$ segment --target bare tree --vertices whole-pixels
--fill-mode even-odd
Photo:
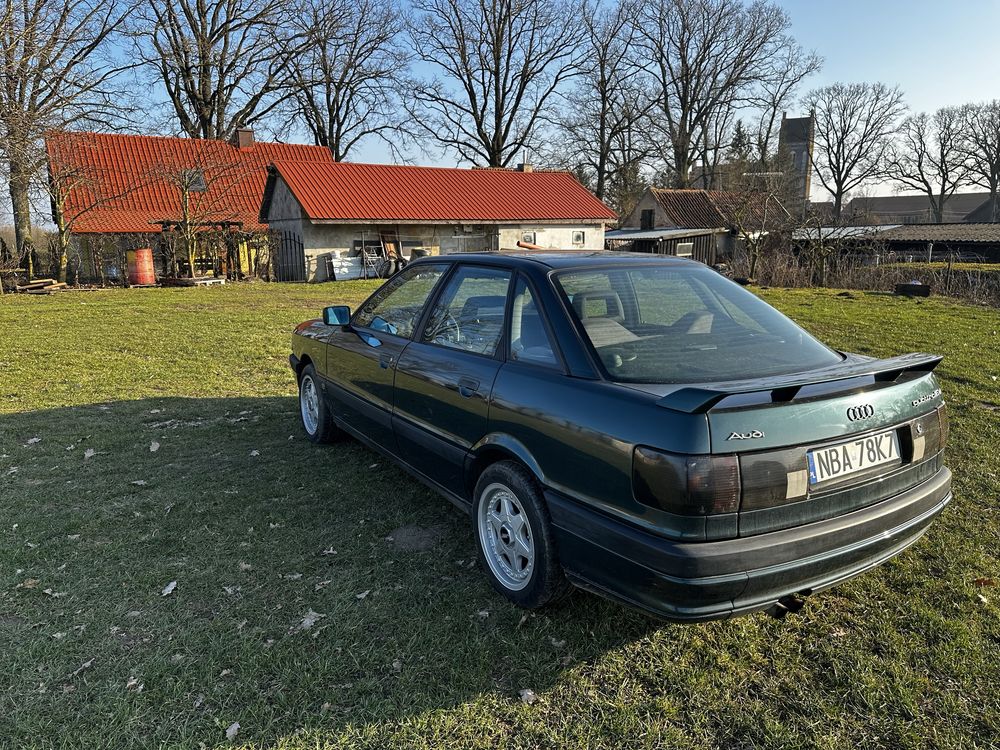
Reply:
[[[143,176],[142,183],[163,185],[176,196],[178,209],[173,215],[162,217],[161,227],[172,249],[169,261],[173,272],[178,272],[177,263],[178,256],[186,262],[188,277],[196,277],[199,252],[210,255],[214,261],[218,260],[218,247],[236,231],[242,230],[245,217],[233,203],[231,196],[233,191],[246,181],[249,167],[241,160],[234,160],[224,144],[202,142],[194,152],[166,155]]]
[[[579,10],[563,0],[414,0],[410,35],[419,60],[440,74],[436,78],[413,82],[414,118],[430,141],[456,153],[463,161],[493,167],[507,167],[529,143],[543,116],[552,108],[553,96],[562,83],[577,72]]]
[[[711,190],[726,189],[729,175],[724,175],[722,167],[722,162],[731,147],[736,134],[736,107],[730,104],[725,106],[720,106],[701,128],[695,154],[700,165],[698,176],[694,182],[698,187]]]
[[[114,95],[115,79],[123,68],[106,54],[108,44],[120,29],[128,12],[128,5],[116,0],[5,0],[0,8],[0,152],[6,168],[15,232],[16,256],[26,258],[28,275],[32,275],[31,228],[31,198],[34,189],[43,187],[40,178],[45,159],[42,137],[46,130],[81,124],[102,127],[122,116],[122,101]]]
[[[409,62],[409,54],[400,39],[404,26],[404,17],[397,0],[306,0],[297,24],[306,42],[301,54],[289,61],[289,75],[294,94],[290,125],[301,118],[316,143],[329,148],[335,160],[342,161],[360,141],[373,136],[379,138],[398,156],[400,143],[408,140],[407,118],[401,103],[402,79]]]
[[[955,107],[943,107],[933,114],[921,113],[909,116],[901,124],[897,141],[890,152],[888,163],[888,175],[903,189],[919,190],[928,197],[931,206],[933,222],[942,223],[946,203],[967,178],[966,156],[963,149],[963,120],[961,110]]]
[[[165,89],[169,104],[182,132],[193,138],[228,139],[238,127],[252,125],[272,113],[287,93],[286,70],[288,62],[299,53],[303,39],[287,31],[293,27],[294,9],[285,0],[169,0],[165,2],[143,2],[132,27],[138,57],[152,80]]]
[[[836,83],[812,91],[805,97],[804,106],[815,114],[815,144],[813,163],[815,173],[824,187],[833,197],[833,219],[839,223],[845,196],[849,191],[885,173],[886,160],[898,120],[906,110],[902,92],[896,87],[890,87],[882,83]]]
[[[733,179],[727,186],[726,192],[715,199],[741,243],[746,265],[744,269],[748,278],[755,280],[761,261],[787,246],[789,237],[800,224],[787,209],[785,204],[790,182],[795,180],[794,176],[780,172],[762,172],[744,171],[739,173],[734,169]],[[746,161],[739,161],[738,154],[731,164],[735,167],[745,165],[749,170],[757,167],[756,154],[748,154]],[[739,148],[749,153],[752,149],[749,143]]]
[[[776,142],[783,112],[797,99],[799,88],[804,80],[822,69],[823,59],[814,52],[804,50],[794,39],[785,37],[777,47],[761,79],[752,91],[749,100],[750,106],[759,112],[754,138],[758,161],[761,168],[766,169],[773,165],[773,160],[776,154]]]
[[[990,222],[1000,222],[1000,200],[997,195],[1000,191],[1000,101],[994,100],[989,102],[966,105],[962,110],[964,125],[963,149],[967,158],[969,181],[986,189],[990,192]]]
[[[620,0],[614,6],[586,5],[583,10],[583,56],[580,74],[575,84],[564,96],[564,112],[557,120],[554,141],[564,159],[583,168],[598,198],[603,200],[621,172],[623,177],[650,152],[647,125],[649,111],[654,103],[644,90],[641,79],[642,71],[632,56],[635,37],[635,7],[626,0]]]
[[[774,3],[756,0],[748,5],[740,0],[655,0],[642,7],[639,25],[641,41],[648,69],[656,81],[659,122],[669,149],[664,155],[667,173],[672,174],[675,187],[688,187],[691,180],[691,168],[699,151],[705,151],[705,133],[732,119],[726,112],[746,105],[753,87],[772,75],[770,68],[776,55],[787,43],[788,15]]]

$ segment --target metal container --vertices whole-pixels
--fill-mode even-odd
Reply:
[[[133,286],[141,286],[152,285],[156,283],[152,252],[151,248],[139,248],[127,252],[128,272],[128,283]]]

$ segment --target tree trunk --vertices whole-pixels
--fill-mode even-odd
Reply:
[[[746,242],[749,253],[749,259],[748,278],[752,280],[756,278],[756,273],[759,257],[759,248],[756,241],[751,241],[747,243]]]
[[[941,194],[935,196],[931,196],[930,202],[933,222],[938,224],[943,223],[944,207],[945,207],[946,199],[945,195]]]
[[[838,191],[834,196],[833,215],[834,223],[839,224],[841,218],[843,203],[843,193]]]
[[[674,164],[676,172],[674,176],[674,187],[684,189],[690,187],[690,175],[691,169],[689,143],[689,139],[685,137],[681,137],[673,144]]]
[[[1000,196],[998,196],[998,185],[992,185],[990,193],[990,222],[1000,222]]]
[[[31,233],[30,194],[30,169],[26,168],[18,159],[14,158],[9,161],[9,190],[11,199],[15,237],[15,257],[21,259],[30,281],[34,272]]]
[[[193,236],[185,236],[184,240],[187,257],[189,264],[189,275],[191,279],[195,278],[196,248]]]

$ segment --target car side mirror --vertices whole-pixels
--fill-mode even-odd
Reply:
[[[351,312],[349,306],[339,305],[325,307],[323,311],[323,320],[326,325],[335,326],[347,326],[350,322]]]

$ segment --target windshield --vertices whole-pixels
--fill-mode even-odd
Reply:
[[[561,272],[555,276],[557,284],[611,379],[621,381],[662,383],[727,381],[805,371],[841,362],[842,357],[806,333],[799,326],[745,289],[707,268],[678,267],[670,268],[661,265]]]

